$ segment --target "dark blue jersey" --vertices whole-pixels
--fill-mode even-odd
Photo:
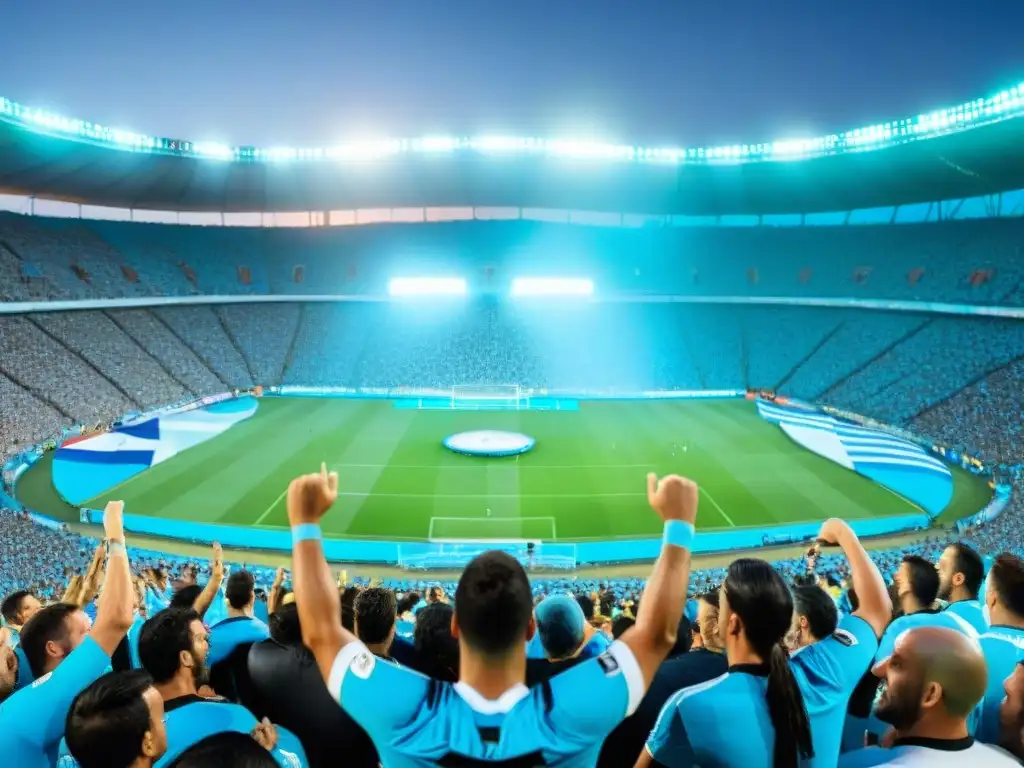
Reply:
[[[530,690],[520,683],[495,700],[488,700],[464,683],[441,683],[374,656],[362,643],[352,642],[342,648],[333,666],[328,685],[331,694],[373,739],[383,764],[391,768],[426,768],[439,765],[529,767],[590,768],[595,764],[603,739],[623,718],[635,710],[644,692],[643,675],[631,650],[622,642],[614,642],[603,655],[582,662]]]
[[[110,662],[110,658],[91,637],[87,637],[53,672],[45,675],[11,696],[0,707],[0,755],[5,763],[20,768],[52,768],[57,761],[59,745],[64,733],[65,721],[71,705],[77,694],[103,674]]]

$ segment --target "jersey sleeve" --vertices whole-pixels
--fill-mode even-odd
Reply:
[[[552,726],[564,738],[590,743],[607,735],[626,717],[634,713],[645,693],[643,676],[638,663],[630,648],[624,642],[616,641],[601,655],[584,661],[552,678],[549,683],[552,696],[552,705],[549,715]]]
[[[682,714],[679,708],[681,691],[669,698],[663,707],[647,740],[645,748],[656,764],[672,768],[689,768],[695,764],[696,757],[687,734]]]
[[[879,642],[871,625],[861,618],[853,615],[843,617],[833,634],[811,646],[807,650],[805,662],[819,668],[819,672],[838,683],[841,689],[848,694],[854,690],[866,672],[870,668],[879,648]]]
[[[891,622],[888,626],[880,639],[874,659],[874,663],[879,663],[889,657],[893,652],[896,640],[901,633],[906,627],[902,617]]]
[[[87,638],[51,673],[38,679],[29,687],[8,698],[0,708],[0,731],[18,732],[23,740],[32,744],[35,748],[44,749],[57,744],[63,736],[66,716],[76,695],[103,674],[110,662],[110,658],[91,637]]]
[[[362,643],[355,641],[343,646],[335,659],[328,682],[328,689],[332,696],[346,711],[373,739],[388,742],[394,729],[412,721],[423,707],[430,683],[428,678],[409,669],[376,657]]]

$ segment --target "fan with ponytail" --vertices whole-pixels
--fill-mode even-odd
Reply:
[[[765,696],[769,715],[775,734],[773,764],[774,768],[797,768],[801,759],[808,759],[814,755],[810,723],[801,692],[789,665],[789,656],[782,642],[791,623],[794,608],[792,594],[781,577],[768,563],[755,559],[745,558],[733,562],[728,571],[724,586],[729,608],[741,621],[747,641],[768,667],[767,689]]]

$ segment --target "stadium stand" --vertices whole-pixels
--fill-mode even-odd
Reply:
[[[1024,441],[1024,323],[1010,309],[1024,306],[1023,218],[1004,215],[902,224],[899,205],[889,217],[869,210],[826,213],[823,227],[796,213],[781,227],[755,216],[690,225],[609,213],[610,226],[538,220],[451,221],[318,227],[186,226],[0,214],[0,302],[92,301],[84,308],[23,307],[0,315],[0,450],[5,458],[57,438],[67,428],[103,427],[128,414],[256,386],[292,385],[389,391],[514,383],[526,388],[617,394],[654,390],[765,390],[870,417],[933,441],[1012,491],[997,518],[930,530],[912,543],[867,550],[839,519],[823,523],[820,548],[770,563],[744,557],[724,568],[689,569],[698,490],[681,478],[664,478],[650,489],[648,503],[666,523],[662,555],[649,577],[588,578],[530,573],[498,550],[476,557],[459,577],[328,578],[317,526],[340,490],[325,472],[299,478],[284,501],[295,538],[291,571],[224,558],[218,545],[207,560],[127,545],[117,502],[104,512],[104,544],[0,495],[0,760],[4,765],[123,768],[226,754],[278,766],[476,765],[559,766],[812,766],[902,764],[1000,767],[1024,759]],[[511,276],[555,271],[589,276],[615,300],[537,304],[503,297]],[[382,301],[390,275],[466,274],[472,296],[442,305]],[[199,298],[189,305],[106,304],[110,299]],[[271,706],[308,699],[335,716]],[[866,735],[896,739],[886,750],[861,750]],[[658,686],[682,668],[695,689]],[[545,644],[558,634],[573,646],[548,659]],[[965,306],[901,309],[884,302],[939,302]],[[539,642],[529,642],[531,611],[543,628]],[[842,299],[821,307],[786,301]],[[943,695],[919,702],[928,683]]]

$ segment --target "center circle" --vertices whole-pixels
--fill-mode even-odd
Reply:
[[[511,456],[521,454],[531,450],[535,444],[534,438],[520,433],[491,430],[481,430],[455,434],[443,439],[443,445],[450,450],[457,453],[474,456],[497,457]]]

